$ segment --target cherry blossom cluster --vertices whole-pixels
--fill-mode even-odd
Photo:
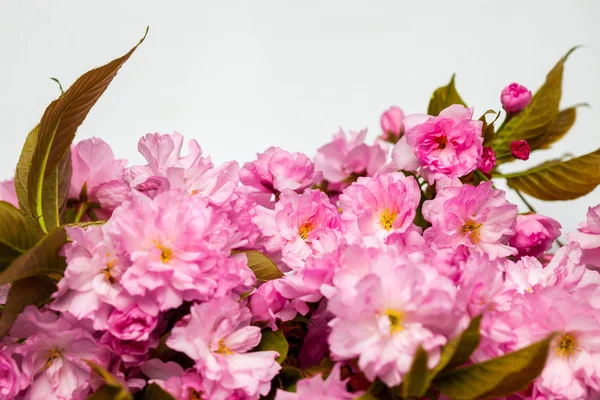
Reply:
[[[272,147],[241,166],[235,161],[216,166],[193,139],[183,155],[184,138],[179,134],[146,134],[137,145],[146,163],[127,167],[101,139],[88,139],[71,146],[72,174],[68,204],[84,222],[66,228],[70,241],[62,250],[67,266],[50,301],[41,307],[27,306],[0,345],[0,399],[85,399],[105,384],[85,361],[92,361],[113,375],[133,394],[154,383],[179,400],[259,399],[270,395],[277,400],[355,399],[363,395],[374,381],[391,388],[401,385],[419,347],[427,352],[429,369],[437,366],[443,346],[463,332],[475,317],[481,316],[481,342],[468,363],[485,361],[522,348],[555,333],[542,375],[510,399],[589,399],[600,394],[600,206],[590,207],[585,221],[560,244],[552,245],[561,236],[561,225],[552,218],[518,209],[489,178],[497,160],[492,149],[483,145],[483,122],[473,116],[473,109],[455,103],[436,115],[406,115],[395,106],[381,116],[382,135],[369,145],[365,132],[338,132],[313,157]],[[531,99],[531,91],[514,83],[501,92],[505,111],[517,114]],[[265,278],[249,262],[251,252],[259,252],[276,265],[275,275]],[[281,372],[291,367],[306,372],[291,388],[282,384]],[[13,180],[0,185],[0,198],[18,207]],[[283,336],[289,347],[286,353],[263,342],[266,334]],[[526,140],[511,144],[514,158],[525,159],[530,155]],[[3,287],[0,302],[4,305],[7,287]]]

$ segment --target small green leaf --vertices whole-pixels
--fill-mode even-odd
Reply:
[[[428,353],[419,345],[415,354],[412,365],[408,372],[404,377],[400,388],[400,392],[403,398],[407,399],[414,397],[420,398],[426,393],[430,383],[427,378],[428,372],[427,366],[428,360]]]
[[[70,150],[68,150],[59,164],[44,181],[42,192],[42,200],[43,204],[42,211],[44,219],[46,224],[46,228],[50,231],[55,229],[61,225],[61,214],[67,199],[72,171]]]
[[[153,383],[146,387],[144,398],[146,400],[176,400],[173,396],[158,385]]]
[[[291,392],[296,392],[296,383],[300,380],[304,378],[303,373],[298,369],[294,367],[284,366],[281,370],[278,376],[281,380],[282,385],[284,390]]]
[[[97,364],[92,361],[83,359],[87,365],[98,375],[104,380],[107,386],[114,390],[112,392],[115,397],[112,399],[119,400],[133,400],[133,396],[129,392],[127,386],[123,384],[120,380],[104,368]]]
[[[275,360],[280,364],[286,359],[289,348],[289,345],[281,329],[277,331],[273,331],[268,328],[262,331],[262,336],[261,340],[259,344],[255,349],[257,351],[275,351],[280,354]]]
[[[118,399],[122,392],[118,389],[107,385],[104,385],[98,389],[98,390],[87,397],[86,400],[111,400]],[[128,398],[126,397],[122,400],[127,400]]]
[[[34,149],[37,141],[39,130],[39,124],[29,133],[24,143],[16,169],[15,180],[15,187],[20,209],[22,211],[29,217],[29,223],[36,228],[39,225],[33,216],[34,212],[29,208],[28,193],[28,176]]]
[[[428,114],[432,116],[437,116],[443,110],[451,105],[456,104],[466,105],[458,93],[455,87],[455,75],[452,75],[451,79],[448,85],[439,88],[435,90],[430,100],[428,108]]]
[[[0,285],[12,282],[29,277],[54,273],[62,274],[65,267],[65,263],[64,258],[58,255],[58,252],[67,241],[67,236],[64,228],[59,228],[46,236],[32,248],[15,259],[5,270],[0,273]]]
[[[86,228],[92,226],[100,226],[106,223],[108,221],[104,220],[101,220],[97,221],[88,221],[65,224],[64,227],[68,227],[73,228],[77,227],[82,228]]]
[[[540,149],[545,149],[549,148],[563,137],[564,137],[574,124],[576,119],[576,107],[590,107],[585,102],[566,109],[559,112],[555,121],[548,131],[540,141]]]
[[[462,334],[449,341],[449,343],[443,348],[439,363],[434,370],[434,371],[438,372],[460,366],[468,361],[472,353],[476,350],[480,343],[480,330],[481,316],[476,316],[471,321],[469,325]]]
[[[571,200],[585,195],[589,193],[600,184],[600,148],[592,153],[565,161],[555,160],[549,161],[525,171],[501,176],[507,178],[507,182],[510,187],[520,191],[538,199],[551,201],[556,200]]]
[[[257,251],[253,250],[247,250],[242,252],[247,255],[248,262],[248,266],[254,273],[258,281],[267,281],[277,279],[283,277],[282,273],[277,267],[275,263],[269,258],[263,254]]]
[[[433,385],[445,395],[455,400],[464,400],[487,399],[504,397],[524,389],[540,374],[545,365],[550,344],[555,335],[551,335],[545,339],[517,351],[483,362],[456,369],[440,376],[433,381]]]
[[[27,305],[31,305],[40,306],[46,303],[52,293],[56,291],[57,287],[53,280],[44,276],[31,277],[16,281],[11,285],[4,308],[0,317],[0,338],[6,335],[19,315]]]
[[[60,98],[52,102],[44,112],[39,125],[39,131],[31,159],[31,165],[28,172],[27,185],[28,208],[33,214],[43,232],[48,232],[51,228],[44,214],[44,195],[45,181],[48,180],[52,187],[45,189],[54,192],[54,186],[58,184],[58,180],[52,180],[51,174],[58,166],[70,147],[78,128],[84,120],[92,107],[107,88],[121,67],[130,57],[145,38],[146,33],[138,44],[123,56],[103,66],[91,70],[82,75]],[[54,211],[54,203],[51,206]]]
[[[27,221],[21,212],[9,203],[0,200],[0,272],[4,269],[17,257],[35,245],[36,239],[35,234]]]
[[[495,135],[495,131],[494,124],[499,118],[502,112],[497,112],[490,109],[483,114],[478,120],[483,122],[482,133],[484,140],[483,145],[488,146],[492,141]],[[494,121],[487,123],[486,116],[490,114],[495,115]]]
[[[540,89],[536,92],[528,106],[518,114],[511,118],[506,124],[503,129],[498,132],[493,142],[494,151],[501,156],[511,154],[510,145],[513,140],[527,140],[532,150],[541,148],[544,142],[544,137],[551,128],[557,118],[562,91],[562,83],[564,64],[568,57],[577,47],[570,50],[555,66],[548,74],[545,82]]]

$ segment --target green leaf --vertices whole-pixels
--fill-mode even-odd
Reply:
[[[556,119],[553,124],[540,142],[540,149],[545,149],[549,148],[563,137],[564,137],[574,124],[576,119],[576,108],[579,106],[589,107],[585,102],[566,109],[559,112]]]
[[[551,335],[545,339],[522,349],[484,362],[453,370],[435,379],[433,385],[445,395],[455,400],[465,400],[486,399],[504,397],[524,389],[540,374],[544,367],[548,355],[549,347],[554,335]]]
[[[133,396],[129,392],[127,386],[123,384],[120,380],[104,368],[97,364],[89,360],[84,359],[87,365],[98,375],[105,381],[107,387],[111,388],[113,390],[111,392],[113,395],[112,399],[119,400],[133,400]]]
[[[600,148],[592,153],[565,161],[554,160],[541,164],[526,171],[500,176],[507,178],[508,186],[534,197],[543,200],[571,200],[589,194],[600,182]]]
[[[45,237],[32,248],[15,259],[5,270],[0,273],[0,285],[12,282],[29,277],[54,273],[62,274],[65,267],[65,263],[64,258],[58,255],[58,252],[67,241],[67,234],[63,228],[59,228]]]
[[[158,385],[154,383],[150,384],[152,385],[147,386],[144,396],[144,400],[176,400],[173,396]]]
[[[482,135],[484,139],[483,145],[488,146],[492,141],[495,135],[495,131],[494,124],[499,118],[502,112],[497,112],[490,109],[483,114],[478,120],[483,122],[482,131]],[[494,121],[487,123],[486,116],[490,114],[495,115]]]
[[[298,368],[286,366],[283,367],[278,375],[281,380],[282,385],[284,390],[291,392],[296,392],[296,383],[300,380],[304,378],[303,374]]]
[[[0,200],[0,271],[4,270],[14,259],[35,245],[36,239],[35,235],[27,221],[23,215],[17,208],[6,202]]]
[[[258,281],[267,281],[277,279],[283,277],[282,273],[277,267],[275,263],[269,258],[263,254],[257,251],[253,250],[247,250],[242,252],[246,254],[248,261],[248,266],[254,273]]]
[[[78,128],[86,117],[92,107],[103,93],[116,75],[121,66],[127,61],[146,36],[145,34],[138,44],[123,56],[101,67],[88,71],[79,78],[75,82],[60,98],[52,102],[47,108],[40,122],[38,136],[33,153],[27,181],[28,209],[32,211],[43,232],[48,232],[49,228],[43,212],[45,206],[43,202],[44,182],[50,178],[53,171],[60,163],[71,144]]]
[[[119,389],[105,385],[98,389],[98,390],[87,397],[86,400],[113,400],[119,398],[121,392]],[[124,400],[128,399],[128,397],[125,397]]]
[[[0,317],[0,338],[5,336],[11,328],[17,317],[24,309],[28,305],[40,306],[46,303],[52,294],[57,288],[53,280],[43,275],[38,277],[31,277],[17,281],[12,284],[8,294],[5,306]]]
[[[439,88],[435,90],[430,100],[428,108],[428,114],[432,116],[437,116],[443,110],[451,105],[456,104],[466,105],[458,93],[455,87],[455,75],[453,74],[450,81],[448,85]]]
[[[70,150],[67,150],[59,164],[44,181],[42,192],[42,197],[43,207],[42,211],[44,220],[46,224],[46,228],[50,231],[55,229],[61,225],[61,214],[67,199],[71,177],[72,170]]]
[[[22,211],[31,218],[30,223],[34,226],[38,226],[37,221],[32,217],[34,213],[33,211],[29,209],[28,190],[28,176],[34,149],[37,141],[39,130],[39,124],[29,133],[24,143],[16,169],[15,180],[15,187],[20,209]]]
[[[460,366],[468,361],[472,353],[476,350],[480,343],[480,330],[481,316],[476,316],[471,321],[469,325],[462,334],[449,341],[447,345],[443,348],[440,360],[434,371],[438,372]]]
[[[500,157],[507,156],[511,154],[510,145],[513,140],[527,140],[532,150],[541,148],[544,142],[544,137],[551,128],[557,118],[562,91],[562,81],[564,64],[568,57],[577,47],[574,47],[563,57],[559,61],[548,74],[545,82],[542,86],[535,94],[527,107],[508,121],[502,130],[497,133],[493,143],[494,150]]]
[[[88,221],[73,223],[65,224],[64,227],[68,227],[72,228],[77,227],[82,228],[86,228],[92,226],[100,226],[106,223],[108,221],[104,220],[100,220],[98,221]]]
[[[280,354],[275,360],[280,364],[286,359],[289,348],[289,345],[281,329],[277,331],[273,331],[268,328],[262,331],[262,336],[261,340],[259,344],[255,349],[258,351],[275,351]]]
[[[428,360],[428,353],[419,345],[415,354],[412,365],[408,372],[404,377],[400,388],[400,392],[403,398],[407,399],[414,397],[420,398],[426,393],[430,382],[427,378],[428,372],[427,366]]]

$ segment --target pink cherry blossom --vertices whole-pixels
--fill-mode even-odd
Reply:
[[[132,304],[124,310],[113,310],[107,321],[107,327],[111,334],[122,340],[127,340],[144,341],[149,339],[152,332],[156,327],[158,322],[157,317],[145,313],[138,305]]]
[[[405,118],[403,122],[406,130],[405,136],[398,141],[393,150],[392,157],[398,169],[413,171],[419,169],[420,173],[431,183],[442,177],[460,177],[466,175],[476,169],[483,150],[482,121],[472,120],[473,110],[460,105],[453,105],[440,112],[438,118],[426,115],[412,115]]]
[[[506,200],[504,191],[493,189],[491,182],[484,182],[476,187],[469,185],[448,186],[438,192],[437,196],[432,200],[426,201],[423,206],[423,216],[433,225],[424,232],[424,236],[439,247],[456,249],[460,246],[465,246],[474,251],[487,254],[490,260],[516,254],[516,250],[507,244],[508,238],[514,234],[514,225],[517,212],[517,207]]]
[[[497,162],[494,150],[489,146],[484,146],[482,152],[481,158],[478,164],[478,168],[485,174],[490,174],[496,165],[496,161]]]
[[[250,310],[238,302],[230,298],[225,297],[208,302],[193,305],[188,316],[175,326],[167,342],[167,346],[184,353],[196,362],[196,368],[205,380],[213,382],[216,388],[225,388],[231,390],[243,390],[248,399],[258,399],[260,395],[266,395],[270,389],[270,382],[278,372],[280,367],[275,360],[279,353],[271,351],[248,352],[260,342],[261,337],[260,328],[250,325],[252,318]],[[206,392],[207,397],[212,399],[211,394]]]
[[[370,237],[382,243],[390,234],[407,232],[412,225],[421,196],[421,191],[413,176],[406,177],[401,173],[395,173],[381,174],[377,173],[372,177],[361,177],[344,191],[340,197],[340,206],[342,210],[342,224],[346,232],[352,237]]]
[[[28,306],[18,318],[10,332],[11,336],[15,338],[26,338],[25,342],[14,349],[14,353],[21,357],[20,365],[22,372],[28,382],[22,399],[30,400],[44,398],[48,398],[65,400],[70,399],[85,399],[91,388],[90,383],[90,367],[82,360],[87,359],[102,365],[107,366],[109,353],[105,347],[99,345],[92,334],[88,329],[50,311],[40,312],[36,307]]]
[[[561,235],[561,225],[554,219],[538,214],[525,214],[516,216],[515,235],[511,237],[509,244],[518,250],[518,257],[526,256],[538,257],[551,248],[553,241]]]
[[[229,291],[241,284],[246,275],[244,258],[228,258],[229,251],[227,244],[229,233],[229,221],[225,215],[210,207],[208,201],[204,197],[190,196],[178,191],[169,191],[157,195],[153,200],[135,192],[132,201],[117,209],[107,227],[109,235],[120,251],[128,254],[132,262],[118,281],[131,296],[142,296],[156,302],[156,306],[162,311],[177,307],[185,301],[198,300],[207,300],[215,296],[228,295]]]
[[[276,147],[271,147],[263,153],[258,153],[256,162],[246,163],[240,171],[240,180],[248,189],[249,194],[260,203],[266,205],[272,195],[278,196],[280,192],[286,189],[293,190],[300,193],[322,179],[322,173],[315,172],[315,168],[311,160],[305,155],[301,153],[291,153]]]
[[[17,196],[15,187],[14,178],[13,179],[2,181],[0,183],[0,201],[4,201],[9,203],[18,208],[19,208]]]
[[[456,329],[459,315],[454,305],[456,298],[456,287],[449,279],[439,275],[433,267],[399,255],[394,249],[358,248],[351,246],[343,259],[344,264],[334,278],[333,284],[336,291],[330,294],[328,309],[336,316],[329,324],[332,330],[329,339],[330,350],[336,359],[343,360],[358,358],[358,365],[369,380],[380,379],[390,387],[398,385],[410,368],[415,351],[420,344],[429,353],[429,366],[433,367],[439,361],[440,347],[447,342],[447,335]]]
[[[284,322],[291,320],[296,316],[296,309],[284,296],[277,290],[276,285],[277,280],[272,280],[261,285],[255,293],[250,296],[250,307],[253,317],[253,321],[257,321],[268,322],[268,326],[274,331],[278,330],[276,323],[277,319]]]
[[[583,250],[583,262],[600,267],[600,204],[594,207],[589,207],[587,214],[587,220],[579,225],[578,232],[573,232],[568,234],[568,240],[571,242],[575,241],[578,242]]]
[[[317,251],[316,245],[321,234],[328,231],[340,229],[340,217],[337,209],[330,202],[326,194],[318,190],[305,191],[302,195],[290,190],[284,190],[281,195],[273,210],[260,206],[256,206],[256,215],[252,220],[260,229],[264,237],[264,245],[267,251],[274,252],[281,250],[282,260],[291,268],[301,267],[306,259]]]
[[[314,160],[315,167],[318,171],[322,171],[325,179],[331,183],[342,184],[346,181],[351,182],[359,176],[371,176],[378,171],[385,164],[385,151],[377,144],[370,146],[364,143],[367,131],[365,129],[358,132],[351,132],[349,141],[344,132],[341,128],[338,133],[334,135],[333,141],[319,148]]]
[[[501,102],[504,109],[509,113],[517,113],[524,109],[530,102],[532,98],[532,92],[525,87],[519,84],[515,83],[511,83],[502,90],[501,95]]]
[[[330,373],[327,379],[323,379],[320,373],[308,379],[303,379],[297,382],[295,393],[285,391],[278,389],[275,400],[329,400],[333,399],[337,400],[354,399],[356,395],[347,391],[346,384],[346,380],[341,380],[341,364],[336,364]]]
[[[69,199],[79,200],[82,189],[85,183],[88,202],[98,202],[102,209],[110,211],[130,197],[129,189],[122,179],[124,168],[127,160],[116,159],[110,146],[102,140],[97,138],[89,138],[81,141],[72,147],[71,151],[72,167],[72,174],[68,195]]]
[[[28,385],[28,382],[23,378],[20,370],[16,362],[11,353],[8,349],[2,349],[0,346],[0,400],[9,400],[14,399],[19,392]]]
[[[203,391],[203,382],[198,372],[194,369],[185,370],[178,364],[174,362],[167,362],[165,363],[158,359],[151,359],[141,366],[141,369],[146,376],[150,378],[149,383],[155,383],[165,390],[177,400],[202,399],[201,394]]]
[[[381,115],[380,119],[380,123],[382,131],[381,139],[395,144],[404,133],[404,127],[402,122],[404,118],[404,114],[401,109],[395,106],[392,106]]]

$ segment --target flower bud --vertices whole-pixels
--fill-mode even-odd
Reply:
[[[504,109],[507,113],[517,113],[524,109],[530,102],[532,98],[532,92],[525,87],[516,83],[511,83],[510,85],[506,86],[503,90],[501,94],[501,102]]]
[[[529,158],[530,152],[530,147],[527,141],[525,140],[516,140],[511,143],[511,153],[514,157],[522,160],[526,160]]]
[[[388,141],[395,144],[404,133],[404,129],[402,121],[404,117],[404,115],[401,109],[395,106],[393,106],[390,108],[381,115],[380,122],[383,133],[380,139]]]
[[[481,158],[478,166],[481,172],[485,174],[489,174],[493,169],[496,165],[496,157],[492,147],[486,146],[483,149]]]

